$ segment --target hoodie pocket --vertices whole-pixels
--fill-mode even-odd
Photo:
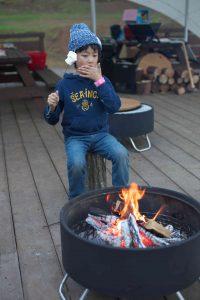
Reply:
[[[98,131],[102,129],[105,123],[104,119],[102,118],[92,117],[94,118],[86,119],[81,117],[77,117],[75,118],[74,118],[71,124],[70,128],[73,130],[86,133],[86,132],[91,133],[89,132],[94,132]]]

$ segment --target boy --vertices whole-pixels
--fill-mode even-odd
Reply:
[[[108,113],[115,113],[119,109],[121,104],[118,96],[115,92],[112,85],[108,79],[102,76],[99,62],[101,54],[101,43],[95,34],[90,31],[86,24],[80,23],[72,26],[70,30],[70,38],[68,47],[70,51],[66,60],[69,65],[75,62],[76,74],[65,74],[62,80],[58,82],[57,88],[55,93],[50,94],[47,100],[48,105],[45,109],[44,115],[46,120],[49,124],[54,125],[59,121],[60,114],[64,110],[62,121],[66,155],[67,155],[67,163],[69,187],[69,200],[84,192],[85,188],[86,162],[86,155],[87,151],[92,151],[99,154],[112,161],[112,182],[113,186],[128,186],[129,170],[128,153],[124,146],[119,143],[113,136],[108,133]]]

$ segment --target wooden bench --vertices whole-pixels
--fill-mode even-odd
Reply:
[[[55,73],[51,70],[47,68],[46,68],[42,70],[38,70],[34,71],[34,77],[36,80],[38,79],[42,81],[46,84],[50,91],[54,89],[56,84],[61,78],[60,76]]]

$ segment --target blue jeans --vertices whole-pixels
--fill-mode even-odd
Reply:
[[[72,136],[65,139],[65,149],[67,157],[67,164],[69,187],[69,197],[70,199],[84,192],[85,190],[86,164],[86,155],[87,151],[91,151],[97,153],[101,155],[107,159],[112,161],[112,183],[114,187],[123,186],[127,186],[129,179],[129,165],[128,152],[122,144],[117,141],[117,139],[108,133],[100,133],[91,135],[83,136]]]

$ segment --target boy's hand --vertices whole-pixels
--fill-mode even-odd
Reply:
[[[48,96],[47,102],[52,112],[53,111],[54,111],[59,101],[59,97],[58,92],[57,90],[56,92],[52,93]]]
[[[93,67],[86,65],[79,67],[77,70],[80,75],[80,76],[91,79],[95,81],[96,81],[102,77],[102,74],[100,64],[99,64],[95,67]]]

